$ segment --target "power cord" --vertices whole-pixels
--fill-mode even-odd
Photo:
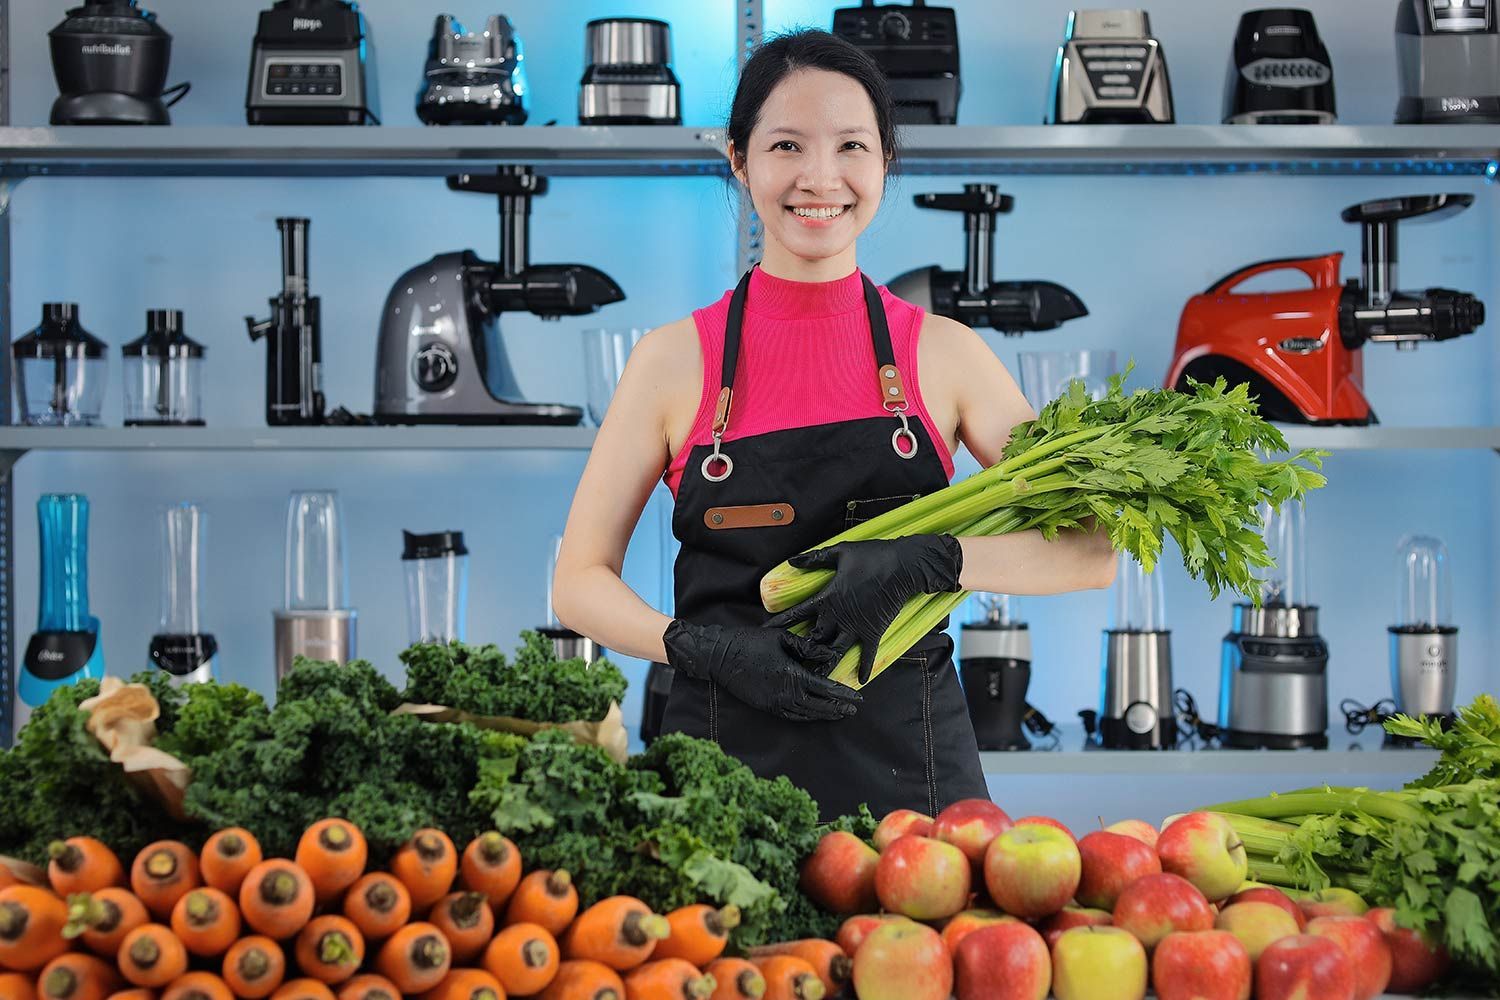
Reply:
[[[1347,698],[1340,702],[1340,712],[1344,714],[1346,731],[1352,735],[1358,735],[1366,728],[1372,725],[1379,726],[1396,713],[1396,706],[1393,699],[1381,699],[1368,708],[1353,698]]]
[[[1201,717],[1195,698],[1188,690],[1179,688],[1174,691],[1174,705],[1180,738],[1189,741],[1200,740],[1206,745],[1217,742],[1221,734],[1221,727],[1205,720]]]
[[[1039,710],[1027,703],[1026,711],[1021,720],[1024,728],[1034,736],[1048,741],[1046,749],[1056,749],[1060,744],[1060,736],[1054,723]]]

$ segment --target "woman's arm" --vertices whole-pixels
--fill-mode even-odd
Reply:
[[[662,635],[672,619],[649,606],[620,577],[625,551],[651,493],[671,458],[671,425],[686,405],[690,423],[701,388],[701,362],[691,318],[650,332],[633,348],[580,480],[567,521],[554,578],[552,607],[564,626],[589,637],[611,651],[660,662],[667,660]]]
[[[931,409],[935,401],[942,412],[931,413],[938,426],[956,427],[956,437],[985,468],[998,463],[1015,424],[1036,416],[1006,368],[977,333],[955,320],[930,314],[926,315],[918,347],[924,393]],[[1039,595],[1108,587],[1113,581],[1117,560],[1106,533],[1093,531],[1063,531],[1050,543],[1035,530],[1000,536],[960,538],[964,556],[960,584],[965,590],[1026,595]],[[924,387],[931,382],[942,389],[929,397]]]

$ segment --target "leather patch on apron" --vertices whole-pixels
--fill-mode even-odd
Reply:
[[[791,524],[795,519],[795,509],[788,503],[767,504],[708,508],[704,515],[704,523],[710,530],[757,527],[777,527]]]

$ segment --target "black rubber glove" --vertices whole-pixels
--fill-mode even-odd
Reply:
[[[857,692],[824,676],[836,666],[839,656],[831,649],[781,629],[692,624],[675,618],[663,634],[668,664],[690,676],[717,683],[752,707],[789,719],[801,721],[841,719],[853,715],[861,698]]]
[[[814,621],[808,636],[814,643],[831,645],[841,656],[856,643],[860,646],[859,681],[866,684],[873,670],[879,641],[909,599],[924,594],[958,592],[963,559],[961,544],[951,535],[922,534],[886,540],[843,542],[792,557],[789,565],[804,570],[835,570],[835,575],[818,594],[768,620],[766,627],[786,627],[801,621]]]

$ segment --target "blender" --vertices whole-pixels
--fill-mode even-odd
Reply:
[[[204,347],[186,336],[183,330],[183,313],[179,310],[153,309],[148,311],[146,333],[122,347],[125,402],[124,425],[129,426],[203,426],[201,388]]]
[[[80,326],[76,303],[45,303],[41,325],[14,341],[13,348],[19,406],[22,424],[33,426],[98,426],[104,396],[107,366],[105,343]]]
[[[1261,584],[1262,600],[1258,606],[1239,602],[1234,607],[1232,628],[1223,641],[1219,718],[1221,737],[1227,747],[1286,749],[1327,747],[1327,681],[1328,644],[1318,633],[1318,607],[1310,602],[1306,564],[1305,507],[1301,502],[1287,502],[1278,512],[1262,506],[1264,539],[1273,562]]]
[[[149,657],[154,666],[166,672],[175,684],[206,682],[214,678],[217,644],[214,636],[200,630],[199,614],[201,581],[201,553],[206,525],[203,511],[195,504],[184,502],[164,508],[161,513],[163,536],[163,575],[162,608],[159,632],[151,638]]]
[[[344,663],[355,657],[357,610],[347,606],[347,570],[344,559],[344,526],[337,491],[304,491],[291,493],[286,520],[284,606],[274,612],[274,655],[278,682],[292,667],[295,656]]]
[[[468,554],[462,533],[454,530],[420,535],[404,530],[402,559],[405,578],[409,644],[465,642],[467,608]]]
[[[605,651],[592,639],[564,626],[554,613],[553,590],[558,556],[563,536],[557,535],[551,539],[546,577],[546,625],[536,631],[552,642],[555,660],[562,661],[580,658],[590,665],[605,655]]]
[[[974,607],[974,617],[960,628],[960,677],[979,750],[1029,751],[1032,745],[1021,730],[1032,710],[1025,700],[1031,672],[1031,640],[1028,624],[1014,619],[1010,596],[1002,594],[976,593]]]
[[[1170,632],[1165,623],[1164,584],[1160,573],[1147,573],[1139,561],[1122,552],[1115,587],[1114,624],[1103,633],[1099,727],[1102,746],[1113,749],[1170,749],[1176,745],[1177,734],[1172,685]]]
[[[18,683],[13,732],[24,726],[32,710],[44,703],[55,689],[86,678],[102,679],[105,671],[102,644],[99,640],[100,623],[89,611],[87,569],[87,535],[89,504],[87,497],[77,494],[43,494],[37,504],[40,541],[40,576],[38,625],[25,650]]]
[[[1397,623],[1389,627],[1391,683],[1397,711],[1408,715],[1436,717],[1446,728],[1455,720],[1453,711],[1458,659],[1457,628],[1452,622],[1452,588],[1447,549],[1441,540],[1423,534],[1403,537],[1397,547]]]

